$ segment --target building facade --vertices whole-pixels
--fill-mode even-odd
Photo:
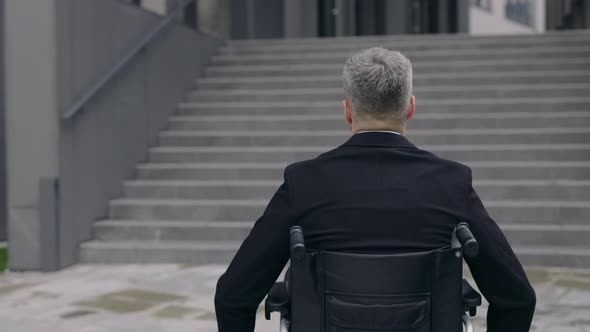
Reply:
[[[545,30],[545,15],[546,5],[545,0],[536,1],[522,0],[476,0],[471,3],[469,10],[469,26],[468,33],[475,35],[500,34],[514,34],[543,33]]]
[[[550,29],[584,27],[588,15],[583,15],[579,8],[584,6],[584,1],[566,0],[390,0],[308,0],[304,1],[246,0],[200,0],[197,6],[197,19],[200,30],[228,39],[278,38],[326,37],[438,33],[466,33],[478,35],[489,34],[512,34],[541,33],[545,31],[547,21]],[[169,0],[134,0],[140,5],[151,10],[162,13],[169,5]],[[546,10],[551,14],[546,18]]]
[[[92,222],[106,213],[108,199],[121,194],[120,182],[131,176],[135,164],[144,157],[143,152],[156,141],[158,130],[166,125],[167,115],[162,110],[171,112],[187,87],[192,86],[194,76],[201,72],[224,39],[328,37],[435,33],[502,34],[542,33],[547,30],[590,28],[590,1],[572,0],[205,0],[198,0],[182,13],[182,19],[208,35],[194,37],[195,30],[172,29],[155,41],[150,50],[138,53],[133,66],[116,79],[116,88],[105,88],[76,118],[64,118],[62,113],[106,71],[113,67],[124,52],[161,22],[161,17],[132,6],[138,6],[160,15],[168,14],[179,3],[175,0],[48,0],[40,1],[0,0],[0,241],[9,240],[11,268],[23,270],[62,267],[75,263],[79,242],[90,239]],[[47,257],[60,257],[51,263]]]
[[[515,34],[542,33],[548,30],[583,29],[590,27],[590,2],[583,0],[307,0],[303,1],[247,0],[199,0],[194,9],[195,23],[201,31],[226,39],[328,37],[409,34],[444,33],[466,33],[474,35]],[[176,0],[127,0],[135,4],[158,14],[164,14],[174,8]]]

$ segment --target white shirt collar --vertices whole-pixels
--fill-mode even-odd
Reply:
[[[399,132],[393,131],[376,130],[368,130],[366,131],[361,131],[357,132],[357,134],[371,132],[379,132],[395,134],[402,136],[401,135]]]

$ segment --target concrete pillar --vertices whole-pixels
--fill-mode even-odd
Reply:
[[[469,33],[470,21],[470,16],[471,0],[457,0],[457,33]]]
[[[245,39],[249,38],[249,34],[248,23],[247,18],[248,8],[246,0],[231,0],[230,9],[230,31],[231,39]]]
[[[283,2],[279,0],[249,0],[250,5],[248,19],[250,32],[250,38],[283,38],[284,34],[283,30],[284,28],[284,13]]]
[[[199,0],[197,3],[197,14],[198,30],[207,34],[224,39],[230,38],[231,17],[230,8],[230,0]]]
[[[10,0],[5,2],[6,88],[6,116],[8,199],[8,226],[9,268],[16,270],[40,269],[41,265],[40,258],[41,216],[39,208],[40,184],[42,178],[56,178],[58,174],[58,149],[59,125],[57,93],[57,65],[55,4],[57,0]]]
[[[378,7],[378,1],[366,1],[364,2],[359,2],[358,5],[359,5],[358,10],[356,13],[357,23],[356,31],[355,32],[362,36],[363,35],[378,35],[378,30],[377,26],[380,19],[379,12],[383,9]]]
[[[147,10],[151,11],[160,15],[165,15],[167,14],[168,6],[168,0],[143,0],[142,3],[142,7]]]
[[[531,8],[533,20],[532,24],[535,32],[538,33],[544,33],[546,30],[546,0],[539,0],[537,1],[531,2]]]
[[[283,38],[284,22],[283,18],[284,12],[283,2],[276,0],[231,0],[229,5],[230,9],[231,25],[230,34],[232,39],[276,38]]]
[[[448,0],[439,0],[438,2],[437,21],[438,25],[435,30],[439,33],[449,33],[450,31],[449,12],[449,6],[451,5]]]
[[[336,15],[336,36],[354,36],[356,28],[355,23],[356,22],[355,15],[355,2],[348,0],[336,0],[336,7],[338,11],[338,15]]]
[[[561,26],[561,21],[562,3],[557,1],[548,1],[545,6],[546,8],[546,17],[545,21],[546,29],[551,30],[555,30],[560,24]]]
[[[400,34],[404,34],[408,32],[407,26],[408,24],[408,15],[409,11],[408,6],[408,0],[401,0],[397,1],[385,1],[385,15],[386,19],[385,26],[385,34],[390,35]]]
[[[318,0],[309,0],[301,1],[283,0],[283,37],[288,38],[317,37],[319,33],[318,28]]]

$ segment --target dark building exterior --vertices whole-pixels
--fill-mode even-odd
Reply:
[[[547,30],[587,29],[590,28],[590,1],[586,0],[547,0],[546,4],[547,8],[546,26]]]
[[[231,38],[237,39],[254,38],[323,37],[404,34],[413,33],[443,33],[468,32],[467,21],[469,0],[400,0],[396,1],[382,0],[311,0],[307,1],[233,0],[231,4]]]
[[[519,34],[542,33],[548,30],[583,29],[590,27],[590,2],[586,0],[304,0],[300,1],[282,0],[199,0],[193,13],[195,24],[201,30],[225,39],[295,38],[310,37],[331,37],[410,34],[463,33],[476,35],[499,34]],[[135,4],[163,14],[175,6],[175,0],[128,0]]]

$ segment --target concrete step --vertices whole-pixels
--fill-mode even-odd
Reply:
[[[162,180],[154,181],[144,180],[124,182],[124,194],[126,198],[169,199],[194,200],[211,199],[270,199],[280,185],[282,181],[262,180],[194,180],[169,181]],[[498,200],[517,199],[525,197],[531,200],[590,200],[590,180],[499,180],[493,179],[491,180],[475,180],[474,185],[475,189],[483,200]]]
[[[203,180],[159,181],[136,180],[124,182],[124,197],[135,199],[141,198],[156,199],[178,199],[189,200],[193,199],[197,200],[208,199],[228,199],[232,200],[241,199],[270,199],[281,183],[280,181],[250,180]]]
[[[448,73],[414,74],[413,81],[415,87],[425,87],[446,85],[450,86],[481,85],[527,84],[532,85],[545,84],[549,82],[553,84],[564,83],[590,83],[590,71],[584,70],[563,70],[561,71],[511,71],[507,72],[489,71],[475,71]],[[306,87],[307,88],[337,88],[342,89],[342,76],[326,73],[326,75],[294,76],[280,76],[276,75],[255,77],[206,77],[195,80],[195,87],[202,90],[225,89],[285,89]]]
[[[170,163],[177,162],[191,163],[200,162],[291,162],[313,158],[324,152],[336,148],[334,146],[282,147],[270,146],[229,146],[225,147],[158,147],[150,149],[149,155],[150,161]],[[590,144],[499,144],[477,145],[460,145],[425,145],[420,148],[431,151],[444,158],[466,162],[474,161],[587,161],[590,151]]]
[[[508,223],[499,226],[511,244],[518,244],[518,246],[550,246],[559,247],[561,246],[575,248],[587,249],[590,236],[590,225],[563,225],[523,224]]]
[[[229,242],[215,241],[185,242],[187,241],[175,242],[171,241],[161,242],[137,241],[111,242],[91,241],[82,244],[80,249],[80,262],[85,263],[116,264],[126,264],[133,263],[137,264],[158,263],[168,263],[203,265],[208,264],[228,264],[231,260],[239,247],[240,243],[235,241]]]
[[[529,200],[583,201],[587,200],[590,201],[590,180],[502,180],[492,179],[488,180],[480,179],[476,179],[473,184],[475,189],[482,200],[487,201],[515,199],[516,200],[525,198]]]
[[[417,100],[417,112],[428,113],[445,113],[456,112],[460,113],[471,112],[510,112],[514,111],[525,112],[553,112],[566,110],[571,111],[590,111],[590,97],[572,97],[560,98],[539,96],[532,98],[505,98],[501,99],[495,98],[436,100]],[[341,98],[330,101],[311,101],[271,102],[185,102],[178,105],[182,113],[187,113],[203,115],[234,115],[247,114],[252,115],[261,114],[342,114]]]
[[[253,221],[260,217],[268,203],[268,199],[252,200],[190,200],[140,199],[117,199],[110,202],[110,219],[142,220],[180,220],[213,221],[221,220],[226,221]],[[588,215],[590,215],[590,201],[557,201],[553,200],[543,201],[501,200],[503,201],[486,201],[485,204],[490,215],[499,223],[513,222],[518,223],[551,224],[555,225],[578,224],[587,225]]]
[[[518,200],[510,200],[484,201],[485,206],[489,214],[497,223],[502,224],[509,222],[523,224],[569,225],[588,225],[588,216],[590,212],[590,201],[558,201],[552,200],[548,201],[542,200],[536,201],[528,200],[522,198]]]
[[[136,171],[137,179],[154,180],[258,180],[265,180],[282,179],[286,163],[197,163],[193,164],[187,163],[170,164],[162,163],[139,164]]]
[[[226,45],[229,47],[269,47],[320,45],[333,47],[337,45],[351,45],[360,44],[364,42],[383,44],[388,42],[393,43],[412,43],[430,45],[442,44],[447,43],[453,45],[460,43],[466,43],[475,45],[489,43],[508,43],[512,44],[553,42],[558,40],[577,39],[585,40],[590,34],[587,30],[564,30],[560,31],[548,31],[542,34],[495,35],[487,35],[475,36],[464,34],[420,34],[398,35],[374,36],[351,36],[331,38],[296,38],[233,40],[227,41]]]
[[[471,60],[475,59],[480,60],[493,60],[499,58],[506,59],[527,60],[533,57],[548,59],[558,59],[568,57],[586,57],[590,56],[590,47],[583,45],[574,45],[576,46],[561,47],[543,46],[539,47],[535,46],[525,48],[491,49],[466,49],[459,52],[453,49],[447,50],[411,51],[406,52],[405,55],[412,61],[452,61]],[[218,55],[211,58],[212,65],[232,65],[305,64],[312,63],[316,64],[335,63],[344,63],[347,57],[355,52],[349,51],[333,51],[326,49],[328,51],[312,53],[260,54],[236,55]]]
[[[105,220],[94,224],[95,239],[99,241],[208,241],[242,241],[249,233],[253,225],[252,221],[180,221],[158,220]]]
[[[522,264],[526,266],[541,266],[545,267],[549,266],[554,267],[579,268],[587,269],[590,268],[590,250],[586,248],[575,248],[567,246],[562,246],[558,247],[554,246],[536,246],[532,247],[518,246],[513,248]]]
[[[217,242],[208,242],[202,241],[195,243],[188,243],[184,241],[175,242],[171,241],[160,242],[138,241],[110,242],[92,241],[81,244],[80,259],[81,263],[108,264],[125,264],[134,263],[138,264],[157,263],[170,263],[198,265],[211,264],[228,264],[241,244],[237,241]],[[590,250],[572,247],[539,246],[533,247],[519,246],[514,249],[521,262],[527,266],[548,266],[586,268],[590,268]]]
[[[457,40],[449,39],[433,39],[426,43],[421,40],[397,40],[390,38],[377,38],[357,39],[354,44],[333,40],[329,42],[305,41],[285,44],[264,44],[260,43],[239,45],[231,44],[220,49],[220,54],[227,55],[268,54],[303,53],[312,53],[321,52],[326,50],[346,52],[354,52],[363,49],[373,47],[377,44],[388,49],[397,50],[404,52],[413,51],[448,50],[468,50],[477,49],[488,50],[524,48],[545,46],[552,47],[571,47],[590,42],[590,37],[586,35],[577,35],[573,36],[563,36],[539,39],[524,38],[514,39],[461,39]]]
[[[524,264],[590,268],[589,226],[590,200],[590,104],[590,32],[576,32],[540,35],[474,37],[465,35],[389,36],[358,38],[229,41],[207,70],[207,77],[195,81],[196,90],[189,93],[160,136],[159,146],[149,150],[149,162],[137,166],[136,179],[123,183],[124,197],[110,202],[108,219],[94,224],[95,241],[82,244],[81,259],[87,263],[184,263],[191,264],[228,263],[282,181],[285,164],[314,157],[343,143],[350,136],[348,126],[344,123],[340,101],[342,97],[341,71],[346,55],[362,48],[379,45],[401,50],[413,60],[415,93],[418,98],[417,114],[408,127],[409,138],[420,147],[444,157],[465,162],[473,169],[475,187],[493,218],[498,222]]]
[[[146,220],[180,220],[213,221],[221,220],[228,221],[236,221],[243,220],[252,221],[257,219],[262,213],[268,203],[268,199],[256,200],[179,200],[151,199],[117,199],[110,202],[110,219],[117,219]]]
[[[472,169],[474,179],[518,180],[585,180],[590,179],[590,161],[576,162],[548,161],[512,162],[469,162],[468,164]]]
[[[242,131],[232,130],[222,131],[218,130],[164,131],[159,135],[159,146],[290,146],[300,146],[315,145],[336,146],[345,142],[350,136],[350,132],[343,129],[330,131],[310,130],[260,130]],[[419,145],[446,144],[541,144],[582,143],[590,142],[590,128],[520,128],[508,129],[494,128],[492,129],[423,129],[409,130],[408,137],[412,143]]]
[[[91,241],[81,244],[80,260],[82,263],[97,264],[125,264],[134,263],[138,264],[157,263],[170,263],[198,265],[211,264],[229,264],[240,244],[238,241],[224,242],[208,242],[202,241],[194,243],[166,241],[162,242],[136,241],[112,242]],[[519,246],[514,249],[521,262],[527,266],[546,266],[586,268],[590,268],[590,250],[572,247],[539,246],[533,247]]]
[[[187,221],[155,221],[133,220],[107,220],[98,222],[94,225],[95,237],[97,241],[148,241],[152,242],[171,241],[234,241],[241,242],[249,233],[253,225],[252,221],[217,221],[209,222]],[[510,242],[528,246],[555,246],[586,247],[590,235],[590,225],[546,225],[505,223],[499,226]]]
[[[559,98],[584,96],[586,92],[590,90],[590,84],[541,84],[535,85],[508,84],[504,85],[445,86],[431,87],[416,87],[413,94],[421,101],[427,99],[439,100],[494,98],[515,98],[554,97]],[[341,100],[343,96],[342,88],[296,88],[283,90],[273,89],[204,90],[197,90],[190,92],[187,96],[187,100],[191,101],[212,102],[254,102],[258,101],[269,102],[297,102],[302,100],[309,101],[324,101]]]
[[[283,172],[288,163],[214,163],[151,163],[138,165],[136,172],[138,180],[179,180],[183,181],[204,180],[270,180],[281,181],[283,177]],[[474,179],[517,180],[583,180],[590,179],[590,162],[562,162],[558,161],[542,162],[533,161],[529,162],[472,162],[468,164],[472,169]]]
[[[413,119],[408,124],[408,134],[413,135],[418,130],[435,129],[439,130],[447,128],[454,130],[458,128],[473,129],[485,128],[492,129],[507,129],[522,128],[538,130],[542,128],[561,128],[565,130],[571,128],[590,129],[590,108],[584,112],[571,112],[567,111],[559,112],[522,112],[518,111],[510,112],[480,112],[426,113],[420,108]],[[199,113],[192,109],[181,109],[181,113],[190,114],[170,117],[169,129],[175,131],[186,131],[195,130],[199,131],[212,130],[226,131],[233,130],[350,130],[341,113],[327,114],[283,115],[272,114],[264,115],[189,115]]]
[[[438,61],[416,61],[412,62],[414,74],[418,76],[422,75],[445,74],[452,76],[459,72],[503,72],[508,73],[512,71],[521,72],[525,71],[532,72],[542,72],[572,70],[586,71],[590,62],[590,58],[586,56],[578,57],[565,56],[558,58],[544,58],[530,57],[526,59],[506,59],[502,58],[492,59],[468,59],[461,61],[452,60]],[[312,62],[296,64],[270,64],[266,63],[257,65],[253,64],[243,65],[211,65],[206,70],[206,76],[215,78],[220,77],[243,78],[286,76],[295,76],[326,75],[332,76],[341,74],[345,59],[331,63],[318,63]]]

